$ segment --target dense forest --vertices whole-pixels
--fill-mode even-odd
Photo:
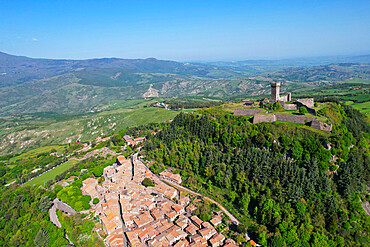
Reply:
[[[63,246],[68,245],[68,241],[64,237],[64,230],[56,227],[49,219],[48,209],[51,207],[52,201],[57,195],[52,191],[34,187],[26,186],[28,187],[20,187],[16,189],[13,187],[9,189],[5,187],[1,187],[0,200],[0,246]]]
[[[197,114],[179,114],[168,126],[149,138],[144,147],[147,158],[155,160],[162,164],[180,169],[185,186],[209,195],[221,202],[243,222],[244,228],[252,238],[264,246],[364,246],[369,245],[370,220],[360,204],[369,199],[364,192],[369,176],[369,152],[370,126],[358,111],[346,106],[341,106],[336,103],[329,103],[321,113],[330,119],[334,125],[331,134],[304,127],[298,124],[276,123],[261,123],[257,125],[251,124],[247,117],[233,115],[213,109],[202,110]],[[156,165],[153,170],[156,171],[160,165]]]

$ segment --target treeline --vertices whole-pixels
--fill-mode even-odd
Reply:
[[[165,128],[155,136],[150,137],[145,146],[147,157],[169,166],[181,169],[185,184],[193,189],[200,190],[220,200],[233,209],[249,229],[248,233],[263,246],[362,246],[369,241],[370,223],[361,206],[360,192],[364,189],[365,179],[369,177],[369,155],[366,150],[369,138],[364,118],[355,111],[332,104],[331,113],[328,109],[324,112],[339,119],[331,135],[325,135],[299,127],[292,127],[288,124],[266,123],[255,125],[249,123],[245,117],[203,111],[202,115],[180,114]]]
[[[165,100],[165,103],[170,105],[169,106],[170,108],[175,110],[180,109],[184,109],[203,108],[208,108],[214,106],[220,105],[224,102],[220,101],[208,101],[192,99],[168,99],[170,100]]]

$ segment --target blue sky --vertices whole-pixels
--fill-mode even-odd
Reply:
[[[288,1],[280,0],[266,1],[236,0],[160,1],[143,1],[139,0],[125,1],[88,1],[78,0],[42,1],[0,0],[0,51],[12,54],[34,57],[79,59],[101,57],[142,58],[152,57],[182,61],[192,61],[237,60],[262,58],[268,59],[330,55],[343,55],[366,54],[370,53],[370,1],[354,0],[348,1],[302,0]]]

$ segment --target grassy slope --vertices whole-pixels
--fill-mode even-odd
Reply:
[[[70,160],[66,162],[47,172],[38,177],[35,178],[25,183],[24,185],[42,185],[46,184],[46,182],[50,180],[54,180],[55,176],[62,173],[75,165],[78,162],[75,160]]]
[[[30,149],[39,147],[72,142],[90,140],[100,136],[110,134],[125,128],[156,122],[162,122],[171,119],[178,114],[178,112],[157,108],[141,108],[142,104],[149,101],[142,100],[135,108],[131,109],[124,108],[79,116],[65,121],[61,121],[29,127],[24,129],[4,134],[0,136],[0,155],[4,155],[10,153],[19,153]]]
[[[31,150],[27,152],[17,156],[9,159],[9,163],[14,163],[23,159],[36,157],[38,155],[44,153],[50,153],[52,149],[54,149],[58,152],[61,152],[64,148],[64,146],[58,145],[52,145],[50,146],[46,146],[34,149]]]

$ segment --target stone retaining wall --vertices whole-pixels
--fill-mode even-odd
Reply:
[[[314,99],[312,98],[306,98],[302,99],[299,99],[296,101],[306,106],[311,108],[314,107]]]
[[[253,125],[254,124],[262,122],[272,122],[276,121],[276,116],[274,115],[254,115],[253,121]]]
[[[290,122],[295,123],[299,123],[304,124],[308,122],[310,122],[316,119],[316,117],[309,117],[297,116],[281,114],[275,114],[276,116],[276,120],[279,121]]]
[[[297,110],[298,109],[296,104],[281,104],[284,109],[287,110]]]
[[[236,115],[247,116],[259,114],[261,111],[262,110],[252,109],[242,109],[239,108],[235,109],[235,110],[233,114]]]
[[[332,129],[332,124],[329,124],[318,121],[314,120],[316,121],[312,121],[310,126],[313,128],[321,130],[330,132]]]
[[[315,121],[316,117],[310,117],[296,116],[280,114],[275,114],[273,115],[254,115],[253,120],[253,124],[255,124],[263,122],[273,122],[277,121],[290,122],[295,123],[306,124],[313,128],[321,130],[330,132],[332,129],[332,124],[327,124],[316,120]]]
[[[303,103],[297,101],[296,104],[298,109],[301,107],[305,107],[307,109],[308,113],[309,113],[316,116],[317,114],[316,110],[307,106],[308,105],[304,105]]]

